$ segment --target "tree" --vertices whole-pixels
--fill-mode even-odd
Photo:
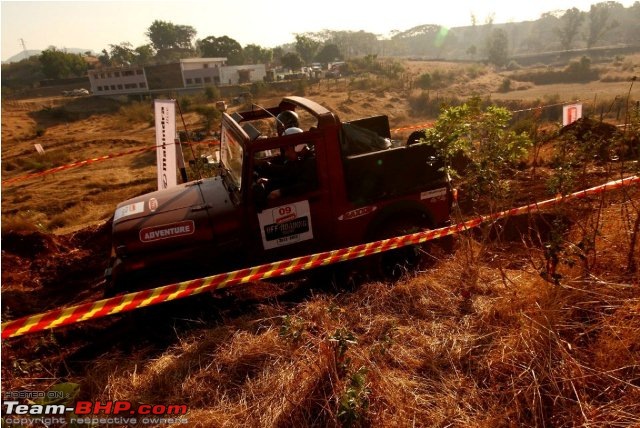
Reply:
[[[573,9],[568,9],[560,19],[561,27],[555,29],[555,32],[558,36],[560,40],[561,46],[564,50],[568,50],[572,48],[573,41],[578,34],[578,31],[584,19],[584,13],[574,7]]]
[[[506,32],[501,29],[494,29],[489,36],[487,43],[487,55],[489,63],[491,63],[497,66],[501,67],[507,64],[508,56],[508,37]]]
[[[281,63],[281,60],[285,53],[283,48],[279,46],[272,49],[272,59],[273,61]]]
[[[243,50],[241,45],[235,40],[227,36],[218,37],[210,36],[197,42],[197,46],[203,57],[209,57],[213,58],[218,57],[226,57],[228,65],[239,65],[244,63]]]
[[[111,66],[111,59],[109,54],[107,50],[105,49],[102,50],[102,55],[99,55],[98,58],[99,62],[104,66]]]
[[[3,92],[7,89],[18,88],[33,85],[44,78],[42,71],[42,64],[39,59],[39,55],[34,55],[17,62],[2,64],[2,86]],[[8,90],[5,94],[9,93]]]
[[[587,48],[591,48],[610,30],[618,25],[618,21],[613,21],[609,22],[611,11],[614,7],[619,6],[618,3],[610,1],[591,5],[589,14],[588,31],[586,35]]]
[[[138,65],[144,65],[148,64],[152,62],[154,56],[154,52],[152,47],[149,43],[145,45],[142,45],[135,48],[135,57],[134,62]]]
[[[158,20],[155,20],[148,29],[149,30],[145,33],[149,38],[154,49],[158,51],[173,49],[192,49],[192,40],[197,33],[194,27],[182,25],[176,25],[172,23]]]
[[[136,54],[129,42],[124,42],[116,46],[111,43],[109,52],[112,65],[129,65],[133,63],[136,56]]]
[[[317,52],[320,46],[320,42],[310,37],[304,35],[296,34],[295,38],[296,38],[295,48],[297,53],[298,53],[305,64],[311,63]]]
[[[42,65],[42,71],[45,76],[52,79],[71,77],[81,77],[86,73],[88,66],[85,60],[78,54],[72,54],[60,51],[53,47],[52,47],[40,53],[39,60]]]
[[[295,52],[290,52],[283,55],[281,59],[281,62],[283,66],[291,70],[295,70],[299,69],[302,65],[302,60],[299,54]]]
[[[332,43],[324,45],[320,50],[314,59],[318,62],[326,64],[327,63],[343,59],[343,57],[337,45]]]
[[[272,49],[264,48],[255,44],[248,44],[243,50],[243,52],[245,63],[252,64],[264,63],[268,63],[272,61],[273,53]]]

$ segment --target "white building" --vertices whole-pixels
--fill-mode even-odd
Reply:
[[[134,93],[147,92],[148,88],[145,72],[143,67],[134,66],[130,67],[114,68],[107,69],[89,70],[88,75],[91,87],[91,93],[99,95],[112,95]]]
[[[145,93],[167,89],[196,88],[210,86],[224,86],[263,81],[266,76],[266,68],[264,64],[228,66],[226,64],[227,58],[191,58],[187,59],[181,59],[179,63],[150,66],[146,68],[141,66],[134,66],[89,70],[88,75],[92,93],[98,95],[120,95]]]
[[[182,73],[184,87],[198,87],[210,85],[220,85],[221,81],[220,74],[220,69],[225,66],[227,58],[189,58],[189,59],[180,59],[180,65]]]
[[[266,68],[264,64],[255,64],[253,65],[242,65],[221,67],[220,72],[220,85],[233,85],[245,83],[249,83],[259,81],[263,81],[266,76]]]

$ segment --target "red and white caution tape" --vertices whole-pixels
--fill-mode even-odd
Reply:
[[[110,154],[98,157],[75,162],[42,171],[26,174],[1,181],[3,185],[9,185],[33,178],[35,178],[63,171],[88,165],[95,163],[128,155],[154,150],[158,147],[154,145],[113,154]],[[212,141],[192,142],[183,142],[182,145],[192,145],[205,144],[214,146],[219,145],[218,141],[210,140]]]
[[[392,133],[404,131],[408,130],[419,129],[430,128],[434,126],[434,122],[428,122],[430,123],[425,123],[411,126],[395,128],[390,130]]]
[[[425,231],[335,250],[257,266],[168,285],[66,308],[59,309],[10,321],[3,323],[1,337],[5,339],[125,312],[235,285],[248,283],[263,279],[280,277],[304,270],[359,258],[409,245],[419,244],[446,236],[457,234],[486,222],[520,214],[531,213],[553,206],[563,201],[587,197],[627,186],[640,184],[640,177],[633,176],[570,194],[489,215],[476,218],[454,225],[434,230]]]
[[[106,155],[94,158],[76,162],[56,167],[46,170],[15,177],[2,181],[3,185],[12,184],[29,179],[51,174],[70,169],[84,166],[106,160],[120,157],[128,155],[153,150],[155,150],[155,146],[150,147],[144,147],[114,154]]]

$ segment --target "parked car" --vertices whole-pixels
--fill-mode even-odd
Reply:
[[[85,96],[90,95],[90,93],[87,89],[81,88],[76,89],[63,91],[62,90],[62,95],[65,96],[72,97],[81,96]]]

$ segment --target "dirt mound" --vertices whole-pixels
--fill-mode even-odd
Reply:
[[[581,118],[566,126],[560,131],[560,135],[573,135],[579,142],[584,143],[589,140],[597,139],[598,140],[609,139],[619,134],[619,132],[616,126],[611,124],[587,118]]]
[[[559,135],[561,139],[571,144],[577,143],[577,149],[585,154],[590,155],[601,161],[638,158],[639,150],[638,146],[639,140],[637,133],[631,132],[624,132],[616,126],[611,124],[587,118],[582,118],[561,129]]]
[[[110,221],[103,224],[86,228],[76,233],[60,236],[50,235],[39,232],[29,232],[7,231],[2,234],[3,258],[2,281],[3,287],[2,312],[4,320],[25,316],[61,306],[66,306],[101,297],[102,276],[109,257]]]
[[[3,251],[23,258],[33,259],[44,254],[58,253],[61,249],[61,244],[58,239],[51,235],[47,235],[40,232],[8,231],[2,237]],[[5,265],[4,269],[8,268]]]

